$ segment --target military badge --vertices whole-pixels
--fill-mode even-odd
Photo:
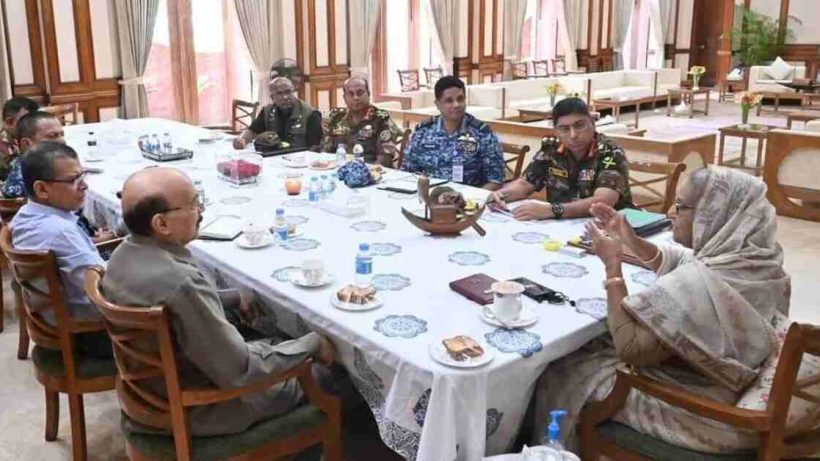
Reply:
[[[372,137],[373,133],[373,129],[371,125],[366,125],[360,129],[358,135],[358,139],[362,141],[366,140]]]
[[[379,140],[383,142],[389,141],[391,139],[391,135],[390,130],[386,129],[382,131],[381,131],[379,135]]]
[[[581,170],[579,173],[579,181],[592,181],[594,176],[594,170],[588,170]]]
[[[473,137],[468,134],[464,134],[458,138],[458,147],[465,155],[474,154],[477,150],[477,141]]]
[[[607,168],[611,168],[616,165],[616,163],[611,155],[609,155],[602,160],[602,164]]]

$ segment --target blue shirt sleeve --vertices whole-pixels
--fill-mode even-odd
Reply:
[[[483,157],[484,164],[484,168],[486,175],[487,182],[492,182],[500,184],[504,182],[504,171],[505,167],[503,155],[498,138],[494,133],[490,132],[487,136],[486,150]]]
[[[25,196],[22,174],[21,163],[18,158],[14,163],[4,184],[3,183],[2,193],[5,198],[21,198]]]
[[[415,161],[415,157],[419,154],[421,146],[420,146],[423,135],[423,131],[415,130],[411,136],[410,144],[403,158],[401,170],[416,173],[419,167]]]

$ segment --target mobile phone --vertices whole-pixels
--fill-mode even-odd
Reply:
[[[379,190],[382,190],[386,191],[399,193],[404,194],[413,194],[417,193],[417,189],[410,189],[388,186],[381,186],[376,188]]]
[[[549,304],[562,304],[568,301],[570,305],[575,305],[574,301],[572,301],[564,294],[551,289],[529,279],[524,277],[511,279],[511,281],[521,283],[525,288],[524,295],[540,303],[546,300]]]

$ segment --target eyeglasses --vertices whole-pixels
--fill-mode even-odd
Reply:
[[[588,119],[582,119],[584,120],[579,120],[569,126],[565,125],[560,125],[555,128],[556,133],[562,136],[566,136],[571,134],[571,130],[574,130],[576,132],[581,132],[585,131],[589,129],[591,125]]]
[[[695,207],[684,204],[678,199],[676,198],[674,204],[676,209],[676,213],[679,214],[681,210],[693,210]]]
[[[182,210],[187,211],[191,211],[195,210],[202,211],[205,209],[205,205],[201,199],[199,194],[197,194],[189,205],[185,206],[181,206],[167,209],[158,213],[161,214],[168,213]]]
[[[82,170],[80,173],[70,178],[60,179],[45,179],[42,181],[48,182],[69,184],[73,187],[76,188],[82,183],[89,172],[88,170]]]

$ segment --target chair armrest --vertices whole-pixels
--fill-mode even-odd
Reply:
[[[107,331],[103,319],[95,320],[81,319],[69,318],[69,332],[73,334],[94,332],[101,331]]]
[[[765,411],[743,409],[711,400],[697,395],[687,390],[668,383],[662,383],[643,375],[623,369],[617,370],[616,383],[621,380],[628,389],[634,389],[679,408],[684,409],[697,415],[737,427],[757,431],[767,431],[771,425],[771,419]]]
[[[95,246],[99,252],[108,251],[112,251],[118,247],[124,240],[124,236],[116,238],[97,243]]]
[[[185,407],[207,405],[225,401],[240,397],[244,395],[263,391],[279,383],[292,378],[300,378],[300,383],[303,378],[313,379],[311,372],[312,359],[306,359],[305,361],[283,373],[268,376],[252,383],[238,388],[224,389],[211,388],[193,389],[184,390],[181,395],[182,405]]]

